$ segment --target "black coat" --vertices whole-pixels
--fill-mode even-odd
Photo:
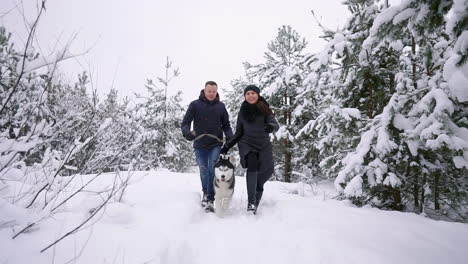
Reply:
[[[240,160],[242,167],[246,168],[246,157],[249,152],[254,152],[259,153],[259,161],[263,170],[265,170],[273,172],[273,167],[272,146],[269,134],[265,130],[267,123],[273,127],[273,132],[276,132],[279,128],[278,123],[273,114],[265,115],[244,101],[239,112],[236,125],[236,131],[233,138],[225,144],[230,148],[237,143],[239,150]],[[260,100],[264,100],[262,97]]]
[[[203,89],[200,93],[199,99],[191,102],[184,116],[181,126],[182,133],[186,139],[190,132],[191,124],[193,120],[194,126],[195,136],[199,136],[203,134],[210,134],[216,136],[220,140],[208,136],[204,136],[194,141],[193,147],[196,149],[210,149],[217,146],[221,146],[222,142],[218,141],[223,139],[223,131],[228,141],[233,135],[229,120],[229,116],[225,106],[219,99],[218,93],[216,97],[213,101],[208,101],[205,96]]]

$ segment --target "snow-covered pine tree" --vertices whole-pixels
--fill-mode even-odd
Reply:
[[[88,163],[94,154],[95,146],[96,141],[91,141],[100,125],[97,107],[98,102],[98,98],[96,94],[89,95],[88,90],[90,83],[90,76],[85,72],[78,75],[78,81],[73,85],[64,84],[60,82],[54,83],[49,89],[48,104],[51,110],[51,115],[54,123],[47,146],[56,151],[60,151],[66,165],[63,169],[64,174],[72,174],[78,172],[89,172],[94,170],[88,168]],[[80,145],[80,142],[86,142],[86,145]],[[78,147],[82,151],[77,151]]]
[[[180,75],[177,68],[171,77],[168,72],[172,67],[172,63],[167,59],[166,68],[166,74],[165,78],[158,78],[159,85],[149,78],[146,85],[148,96],[136,95],[144,101],[137,105],[138,111],[139,121],[141,125],[141,130],[138,141],[138,155],[135,159],[139,161],[138,168],[143,169],[162,167],[177,171],[183,171],[189,168],[186,164],[193,164],[193,157],[191,144],[182,137],[181,133],[174,133],[174,131],[180,131],[180,121],[184,113],[181,104],[181,92],[179,91],[175,96],[167,96],[167,90],[171,79]]]
[[[395,74],[396,89],[391,99],[384,108],[384,112],[374,118],[363,135],[355,152],[348,155],[343,161],[346,165],[339,174],[335,182],[338,189],[359,201],[397,209],[401,208],[400,201],[413,206],[420,212],[432,208],[440,212],[451,212],[450,217],[463,218],[466,211],[466,192],[467,173],[462,156],[466,149],[467,141],[466,119],[459,117],[466,116],[466,108],[457,95],[464,93],[453,92],[447,72],[458,72],[457,67],[448,66],[447,59],[457,47],[458,39],[466,29],[466,4],[461,4],[456,1],[427,1],[407,0],[398,5],[384,9],[375,19],[361,50],[359,59],[364,60],[377,47],[381,47],[388,42],[402,52],[399,58],[400,67]],[[453,28],[447,27],[447,14],[451,11],[464,10],[458,18],[457,29],[458,34],[453,34]],[[466,67],[460,55],[467,51],[463,45],[455,66]],[[452,85],[459,91],[461,87],[457,84]]]
[[[131,170],[137,162],[134,158],[138,152],[136,141],[140,129],[140,125],[136,117],[136,110],[129,108],[129,100],[119,101],[117,90],[112,88],[107,95],[107,97],[98,107],[98,118],[100,122],[100,126],[97,133],[94,155],[91,162],[94,164],[100,164],[104,171]]]
[[[39,148],[48,135],[51,126],[50,121],[50,110],[47,104],[47,89],[49,77],[47,74],[40,74],[35,71],[28,71],[28,66],[40,56],[37,54],[29,41],[23,52],[17,51],[10,40],[11,35],[4,27],[0,27],[0,71],[1,75],[0,80],[0,188],[9,186],[3,186],[7,179],[15,181],[23,177],[27,166],[34,162],[43,158],[43,155],[34,155],[35,149]]]
[[[358,55],[365,39],[374,20],[379,11],[378,5],[373,0],[352,0],[343,2],[352,14],[350,18],[341,30],[335,31],[324,28],[324,39],[328,41],[324,50],[316,55],[309,55],[308,64],[310,73],[304,82],[305,92],[301,94],[300,98],[309,99],[305,102],[314,102],[314,108],[315,116],[301,130],[297,137],[308,137],[304,145],[306,153],[318,152],[318,160],[320,164],[321,172],[324,176],[334,178],[342,166],[341,161],[358,143],[361,130],[368,120],[382,111],[382,107],[388,100],[394,88],[392,71],[397,67],[397,53],[392,49],[388,48],[388,44],[373,49],[367,58],[360,60]]]
[[[80,135],[73,139],[69,139],[67,135],[59,133],[62,123],[57,114],[57,101],[61,98],[54,95],[58,90],[65,91],[67,86],[57,82],[56,78],[53,74],[55,69],[46,67],[49,59],[41,56],[35,52],[32,43],[28,41],[22,53],[16,51],[5,29],[0,27],[0,67],[2,75],[0,79],[2,111],[0,129],[0,181],[2,192],[2,197],[20,206],[37,209],[44,212],[43,217],[50,215],[47,206],[53,197],[57,196],[62,189],[64,169],[78,151],[90,141],[80,141]],[[80,122],[79,116],[69,122],[71,123]],[[30,38],[34,38],[34,29],[30,33]],[[52,61],[54,66],[58,61]]]
[[[181,121],[185,112],[184,108],[181,104],[182,101],[181,96],[182,92],[180,90],[176,95],[168,97],[168,101],[166,124],[166,131],[169,132],[167,138],[167,143],[165,147],[165,165],[168,169],[181,172],[186,171],[190,169],[190,165],[195,163],[194,159],[192,143],[184,139],[181,133],[178,133],[180,130]]]
[[[270,104],[280,124],[280,129],[275,135],[273,140],[275,162],[283,171],[283,180],[289,183],[292,179],[293,167],[293,154],[296,146],[294,142],[294,136],[300,128],[296,123],[296,118],[293,114],[294,109],[296,109],[298,103],[296,97],[301,90],[302,83],[305,74],[302,62],[303,56],[303,51],[307,43],[305,39],[300,37],[298,33],[289,26],[283,26],[278,29],[278,33],[274,40],[268,44],[268,50],[264,55],[266,62],[258,65],[252,65],[246,62],[244,66],[246,70],[248,79],[254,80],[262,90],[262,94]]]

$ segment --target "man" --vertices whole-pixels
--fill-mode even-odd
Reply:
[[[196,160],[199,167],[203,194],[202,203],[206,212],[213,212],[214,192],[213,184],[214,174],[214,163],[218,160],[221,147],[223,143],[223,131],[228,141],[233,135],[232,130],[230,125],[229,118],[225,105],[219,100],[219,96],[217,92],[217,84],[213,81],[209,81],[205,83],[205,87],[200,93],[199,99],[191,102],[184,116],[181,126],[182,134],[187,140],[194,141],[193,145],[195,152]],[[193,121],[193,131],[190,130],[192,121]]]

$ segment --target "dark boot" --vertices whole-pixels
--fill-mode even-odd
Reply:
[[[202,207],[206,207],[208,201],[208,197],[206,193],[203,193],[202,199],[201,201],[201,205]]]
[[[205,208],[205,212],[214,212],[214,206],[213,201],[207,201],[206,207]]]
[[[247,206],[247,212],[252,212],[250,213],[256,214],[257,208],[255,204],[256,203],[251,203],[249,202]]]

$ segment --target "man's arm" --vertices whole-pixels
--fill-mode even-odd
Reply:
[[[193,103],[190,103],[188,108],[184,116],[181,124],[181,128],[182,134],[185,138],[189,140],[193,140],[195,137],[195,136],[191,134],[190,130],[191,124],[194,119],[194,108]]]

